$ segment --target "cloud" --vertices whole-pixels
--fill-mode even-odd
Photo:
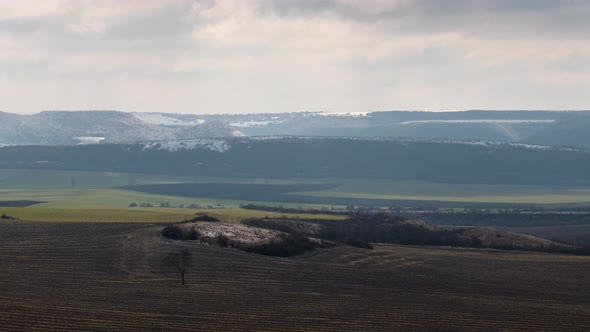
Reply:
[[[586,40],[590,30],[590,2],[575,0],[317,0],[217,0],[158,0],[102,1],[80,0],[0,1],[0,108],[6,111],[37,111],[45,109],[105,108],[132,111],[201,112],[272,112],[309,110],[366,111],[395,109],[478,108],[586,108],[590,99],[585,91],[590,87],[590,48]]]
[[[390,31],[409,33],[446,33],[450,32],[499,38],[516,38],[549,37],[584,38],[590,27],[590,22],[587,18],[590,13],[590,3],[584,0],[429,0],[385,0],[381,1],[333,0],[322,0],[316,1],[294,0],[278,1],[266,0],[261,3],[264,12],[268,12],[283,16],[302,16],[329,15],[352,21],[381,26]]]

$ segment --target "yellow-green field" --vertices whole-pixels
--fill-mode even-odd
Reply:
[[[78,209],[72,208],[54,208],[32,207],[23,208],[9,207],[0,207],[1,212],[21,220],[36,221],[59,222],[173,222],[185,220],[194,217],[194,212],[187,209],[170,209],[148,208],[135,209],[129,208],[98,209],[90,208],[82,208]]]
[[[0,201],[19,200],[32,200],[46,202],[42,204],[36,205],[36,207],[71,208],[123,208],[127,207],[132,203],[145,203],[158,204],[167,202],[175,206],[182,204],[195,204],[202,206],[221,204],[230,207],[239,207],[240,202],[228,200],[211,199],[203,198],[192,198],[162,195],[148,194],[119,189],[64,189],[62,190],[43,190],[21,191],[0,191]]]
[[[284,213],[250,210],[236,208],[222,209],[190,209],[168,208],[104,208],[100,209],[90,208],[57,208],[35,207],[20,208],[14,207],[0,207],[0,212],[19,219],[20,220],[35,221],[58,222],[161,222],[165,223],[172,222],[176,222],[194,218],[197,213],[206,213],[216,217],[225,222],[238,222],[244,219],[251,218],[260,218],[267,217],[297,219],[320,219],[343,220],[347,218],[345,216],[324,214]]]
[[[120,191],[115,192],[107,188],[147,184],[200,183],[271,184],[336,184],[333,188],[319,191],[294,193],[300,195],[315,197],[331,197],[373,199],[444,201],[494,203],[515,203],[519,204],[534,203],[571,203],[590,202],[590,188],[584,187],[535,186],[441,183],[424,181],[324,178],[302,178],[282,179],[242,178],[189,177],[145,174],[44,170],[24,170],[0,169],[0,200],[15,199],[35,199],[25,197],[30,196],[49,201],[54,207],[63,207],[62,204],[81,204],[85,206],[104,206],[124,207],[133,202],[145,202],[158,203],[168,201],[172,204],[189,204],[208,205],[221,204],[232,207],[250,203],[269,205],[277,205],[277,203],[258,202],[199,198],[193,198],[150,195]],[[297,207],[300,205],[283,202],[285,207]],[[15,190],[28,190],[19,195]]]

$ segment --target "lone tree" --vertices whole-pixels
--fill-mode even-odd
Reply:
[[[185,274],[187,269],[191,264],[191,255],[188,249],[184,249],[179,252],[171,252],[165,257],[164,261],[169,265],[174,266],[177,270],[181,278],[182,285],[186,285],[185,278]]]

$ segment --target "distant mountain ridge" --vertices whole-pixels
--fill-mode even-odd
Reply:
[[[153,121],[159,121],[166,125],[177,126],[198,122],[219,121],[234,127],[248,136],[271,135],[357,137],[408,137],[433,139],[483,140],[562,146],[590,147],[590,111],[474,111],[440,112],[406,111],[392,111],[364,113],[331,113],[309,112],[255,114],[198,114],[137,113],[140,118],[150,117]]]
[[[315,136],[338,137],[386,137],[443,140],[463,140],[494,141],[538,145],[579,147],[590,148],[590,111],[474,111],[442,112],[400,111],[345,113],[306,112],[255,114],[184,114],[162,113],[129,113],[114,111],[47,111],[31,115],[22,115],[0,112],[0,145],[60,145],[92,143],[110,143],[177,140],[199,138],[211,138],[244,136]]]
[[[175,128],[145,122],[130,113],[114,111],[46,111],[31,115],[23,115],[0,112],[0,145],[65,145],[95,143],[131,142],[153,140],[169,140],[204,137],[224,137],[241,136],[240,132],[221,122],[214,121]]]

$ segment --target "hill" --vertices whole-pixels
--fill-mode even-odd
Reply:
[[[111,111],[47,111],[31,115],[22,115],[0,112],[0,144],[42,144],[46,145],[109,142],[127,142],[215,137],[250,136],[318,136],[343,137],[405,137],[440,140],[480,140],[555,146],[590,147],[590,135],[586,129],[590,124],[590,111],[486,111],[474,110],[456,112],[397,111],[350,113],[297,112],[291,113],[241,114],[183,114],[161,113],[130,113]]]
[[[173,128],[145,122],[129,113],[110,111],[47,111],[36,114],[30,115],[22,115],[0,112],[0,145],[24,145],[28,144],[49,145],[78,144],[118,142],[131,142],[151,140],[162,140],[204,137],[228,137],[239,135],[238,131],[223,123],[215,121],[177,128]]]
[[[244,178],[325,178],[417,180],[451,183],[546,185],[584,187],[590,183],[590,150],[483,141],[446,141],[409,139],[281,137],[251,138],[199,139],[138,143],[130,144],[107,144],[76,146],[9,146],[0,148],[0,168],[73,170],[231,177]]]
[[[590,147],[590,134],[587,129],[590,124],[590,111],[491,111],[473,110],[456,112],[398,111],[351,113],[298,112],[294,113],[259,114],[217,114],[213,115],[150,113],[149,118],[155,122],[174,126],[188,125],[203,121],[219,121],[232,126],[249,136],[270,135],[374,137],[405,137],[439,139],[483,140],[500,141],[517,143],[565,146]],[[147,114],[137,114],[141,118],[146,118]]]

